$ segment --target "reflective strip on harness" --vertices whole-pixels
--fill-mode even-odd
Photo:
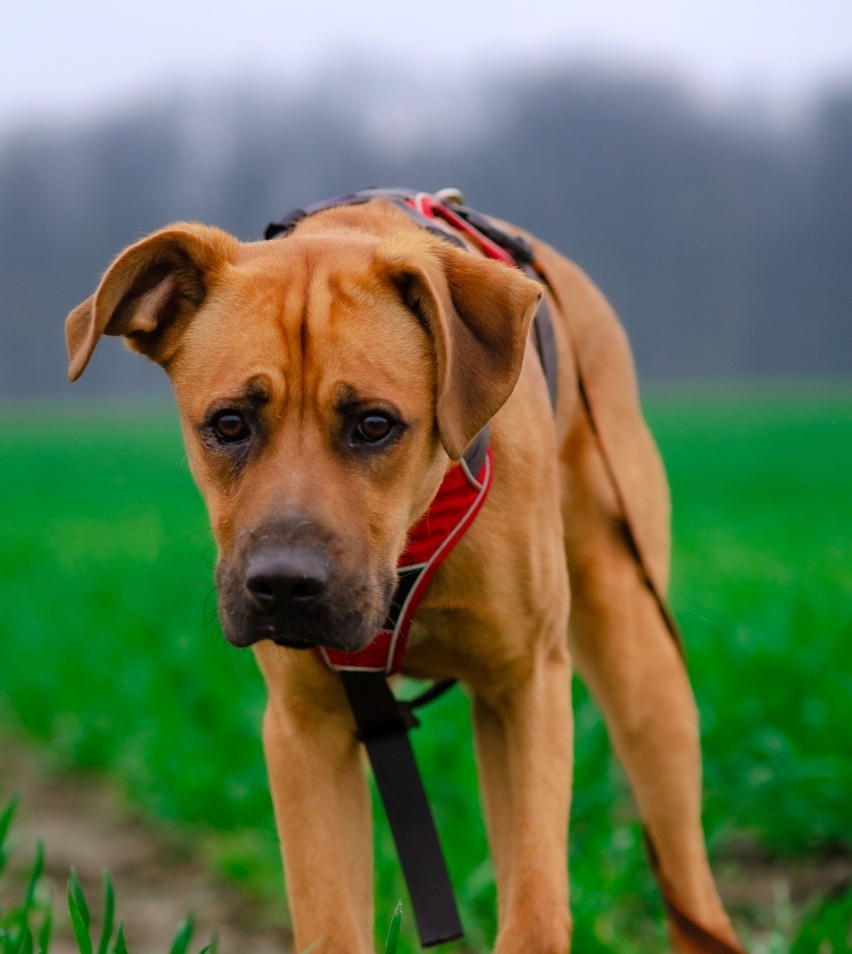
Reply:
[[[442,203],[427,193],[418,193],[411,203],[416,210],[426,217],[432,219],[440,218],[455,228],[473,242],[487,258],[502,262],[511,267],[516,267],[516,262],[508,252],[480,231],[472,226],[448,206]]]
[[[411,628],[419,603],[436,571],[473,521],[483,504],[491,486],[494,468],[492,451],[489,446],[478,473],[474,478],[464,460],[448,472],[428,510],[409,533],[406,547],[398,563],[398,582],[385,625],[367,647],[359,652],[347,653],[321,648],[319,652],[324,662],[333,670],[396,673],[401,669]]]

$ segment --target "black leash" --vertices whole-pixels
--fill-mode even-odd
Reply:
[[[419,724],[413,709],[436,699],[454,685],[455,679],[437,683],[409,703],[397,701],[383,673],[348,671],[341,671],[340,675],[358,728],[358,737],[365,745],[395,842],[414,911],[421,945],[429,947],[464,937],[449,875],[435,824],[407,732]]]

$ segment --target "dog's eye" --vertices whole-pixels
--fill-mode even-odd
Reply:
[[[394,426],[394,421],[385,414],[372,412],[363,416],[355,428],[354,439],[358,442],[374,444],[380,442],[389,436]]]
[[[220,440],[227,443],[234,443],[245,439],[249,434],[249,429],[243,416],[239,412],[229,410],[218,415],[213,422],[213,429]]]

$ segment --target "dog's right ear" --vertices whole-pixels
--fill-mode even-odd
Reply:
[[[436,421],[444,448],[452,460],[459,460],[477,433],[481,430],[511,396],[521,372],[530,323],[542,294],[541,286],[514,267],[470,254],[424,232],[402,233],[385,240],[378,246],[376,262],[432,339],[437,369]]]
[[[68,376],[70,381],[76,381],[85,369],[102,334],[125,336],[129,347],[162,364],[167,362],[188,322],[201,306],[217,271],[234,258],[239,245],[238,241],[223,231],[196,224],[178,223],[145,238],[122,252],[107,270],[96,292],[68,314],[66,322],[66,337],[70,361]]]

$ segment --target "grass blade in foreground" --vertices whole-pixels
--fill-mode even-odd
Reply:
[[[72,867],[71,870],[68,890],[69,902],[69,907],[72,899],[79,914],[86,931],[88,932],[90,921],[90,916],[86,900],[78,879],[76,869]]]
[[[31,909],[32,910],[35,898],[35,893],[38,882],[42,874],[44,866],[44,849],[43,844],[40,840],[37,844],[37,853],[20,913],[20,921],[23,929],[27,926]]]
[[[52,920],[50,905],[37,890],[44,871],[44,845],[38,841],[35,859],[20,903],[5,913],[0,905],[0,954],[49,954],[52,932]],[[67,890],[68,905],[72,927],[80,954],[95,954],[90,932],[91,921],[89,908],[76,871],[72,867]],[[103,920],[97,954],[128,954],[122,921],[119,925],[115,943],[110,945],[115,917],[115,893],[109,874],[105,871],[103,877],[105,898]],[[0,814],[0,872],[8,856],[6,843],[18,799],[13,799]],[[169,954],[189,954],[194,924],[191,916],[179,925]],[[214,935],[210,943],[199,954],[217,954],[217,939]]]
[[[11,822],[16,810],[18,802],[18,797],[14,796],[0,816],[0,874],[3,871],[7,857],[5,850],[5,841]]]
[[[52,931],[52,915],[49,910],[46,914],[38,935],[38,954],[48,954],[49,950]]]
[[[124,933],[123,919],[119,924],[116,941],[115,945],[113,949],[113,954],[128,954]]]
[[[390,926],[387,940],[385,948],[385,954],[396,954],[399,938],[402,914],[402,902],[399,901],[395,910]]]
[[[170,950],[170,954],[187,954],[193,933],[193,918],[190,916],[178,926],[177,932]]]
[[[93,954],[92,944],[85,921],[72,891],[69,888],[68,899],[68,903],[72,926],[77,941],[80,954]]]
[[[115,902],[113,886],[108,872],[103,872],[105,903],[103,924],[100,942],[98,948],[98,954],[108,954],[109,943],[111,939],[114,920],[114,914]]]

